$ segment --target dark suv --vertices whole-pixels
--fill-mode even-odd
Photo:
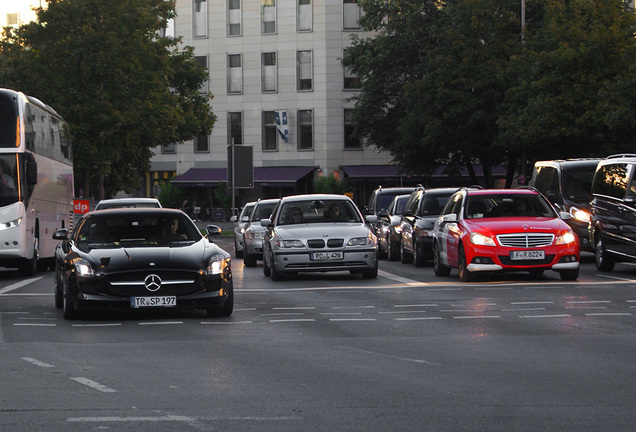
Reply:
[[[589,234],[589,240],[594,245],[597,268],[602,271],[612,271],[616,262],[623,261],[636,262],[636,154],[622,154],[608,157],[599,163],[592,183]]]
[[[382,188],[381,186],[373,191],[368,203],[363,212],[364,216],[371,215],[378,216],[378,213],[383,210],[387,210],[394,197],[398,195],[409,194],[415,190],[415,187],[396,187]],[[377,236],[379,236],[379,227],[377,223],[371,223],[372,232]]]
[[[446,204],[450,196],[457,191],[457,188],[443,188],[425,189],[421,187],[411,193],[403,211],[399,223],[401,234],[400,258],[402,263],[408,263],[413,262],[416,267],[422,267],[427,260],[433,260],[433,240],[432,233],[435,222]]]
[[[593,251],[593,245],[589,243],[588,235],[590,190],[595,172],[600,159],[577,159],[542,161],[536,161],[530,185],[533,186],[547,198],[559,212],[568,212],[573,217],[566,221],[577,235],[579,239],[581,250]]]

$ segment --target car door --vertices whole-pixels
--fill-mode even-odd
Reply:
[[[413,192],[406,205],[402,213],[401,232],[403,248],[412,254],[412,243],[414,228],[417,216],[416,215],[419,204],[423,194],[422,190]]]
[[[617,214],[620,225],[619,227],[620,237],[616,247],[616,251],[633,259],[636,258],[636,165],[630,165],[630,174],[631,180],[626,190],[626,195],[617,206]]]
[[[443,264],[452,267],[457,267],[458,247],[458,234],[457,236],[459,217],[461,211],[463,200],[463,193],[457,193],[450,198],[442,213],[435,223],[436,242],[440,251],[440,259]]]

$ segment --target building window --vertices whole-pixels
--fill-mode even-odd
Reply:
[[[312,53],[311,49],[306,51],[297,51],[297,91],[309,91],[313,89],[312,84]]]
[[[362,149],[362,140],[355,134],[352,119],[354,109],[344,109],[344,149]]]
[[[275,115],[274,111],[262,111],[262,151],[277,151],[277,130],[275,120]]]
[[[261,34],[276,34],[276,0],[261,0]]]
[[[207,62],[207,56],[195,56],[194,58],[200,67],[206,69],[206,72],[208,67]],[[208,76],[202,85],[199,89],[199,93],[203,94],[207,94],[209,91],[209,74]]]
[[[241,0],[228,0],[227,5],[227,36],[241,36]]]
[[[313,125],[312,110],[298,110],[297,113],[297,120],[298,124],[297,131],[297,136],[298,142],[297,146],[298,150],[313,150]]]
[[[174,39],[175,37],[175,22],[174,18],[171,18],[166,21],[166,26],[160,31],[160,35],[167,38]]]
[[[262,53],[262,92],[277,92],[277,55],[274,51],[269,53]]]
[[[6,17],[8,26],[17,26],[19,22],[19,14],[17,13],[7,13]]]
[[[162,144],[161,147],[161,153],[164,154],[175,154],[176,152],[176,147],[175,143],[169,143],[167,144]]]
[[[355,30],[360,29],[359,21],[360,15],[360,8],[357,0],[343,0],[343,29],[348,30]]]
[[[227,127],[228,135],[227,133],[228,141],[228,145],[242,145],[242,112],[228,112]]]
[[[194,152],[197,153],[208,153],[209,151],[209,147],[208,136],[206,135],[199,135],[201,136],[197,136],[194,140]]]
[[[204,38],[208,36],[208,21],[207,0],[193,0],[193,33],[194,37],[199,38]]]
[[[241,54],[233,54],[227,56],[227,78],[228,82],[227,87],[227,92],[230,93],[238,94],[242,93],[242,59]]]
[[[297,0],[297,32],[305,32],[312,31],[312,0]]]

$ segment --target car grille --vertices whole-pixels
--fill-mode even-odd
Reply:
[[[203,288],[201,281],[197,281],[195,274],[190,272],[144,271],[142,272],[135,271],[133,272],[125,272],[109,275],[107,279],[109,294],[117,296],[172,295],[184,295],[199,291]],[[145,286],[145,278],[150,274],[155,274],[161,278],[161,287],[156,292],[150,292]]]
[[[325,248],[325,241],[321,239],[311,239],[307,241],[308,247],[314,249]],[[329,239],[326,244],[328,248],[334,248],[341,247],[344,243],[344,239]]]
[[[497,235],[497,239],[500,245],[507,247],[530,248],[535,247],[548,246],[552,244],[554,240],[554,234],[534,233],[520,233],[518,234],[505,234]]]

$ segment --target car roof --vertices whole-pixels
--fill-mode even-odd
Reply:
[[[451,187],[449,188],[440,188],[422,189],[425,194],[431,193],[432,194],[450,194],[454,193],[460,189],[456,187]]]
[[[281,198],[277,198],[273,199],[268,199],[260,200],[254,204],[257,204],[255,205],[266,204],[277,203],[280,199]]]
[[[414,191],[417,187],[389,187],[387,188],[379,188],[374,191],[378,194],[387,193],[394,193],[403,191],[406,192],[410,192]]]
[[[491,195],[496,194],[503,195],[501,194],[517,195],[521,194],[526,195],[541,195],[536,190],[530,189],[465,189],[468,195],[472,196],[481,195]]]
[[[300,195],[287,196],[281,199],[281,201],[288,202],[293,202],[311,200],[352,200],[345,195],[333,194],[304,194]]]
[[[141,207],[135,208],[111,208],[89,212],[84,215],[115,215],[122,214],[120,215],[143,214],[171,215],[185,215],[185,213],[179,209],[169,208]]]
[[[96,205],[96,207],[104,205],[114,205],[119,204],[124,205],[128,205],[137,203],[142,204],[156,204],[161,205],[158,199],[154,198],[115,198],[111,199],[104,199],[99,201]]]
[[[556,166],[561,166],[565,168],[584,166],[593,166],[595,167],[602,158],[572,158],[574,159],[556,160],[551,160],[539,161],[535,162],[535,166],[549,165]]]

